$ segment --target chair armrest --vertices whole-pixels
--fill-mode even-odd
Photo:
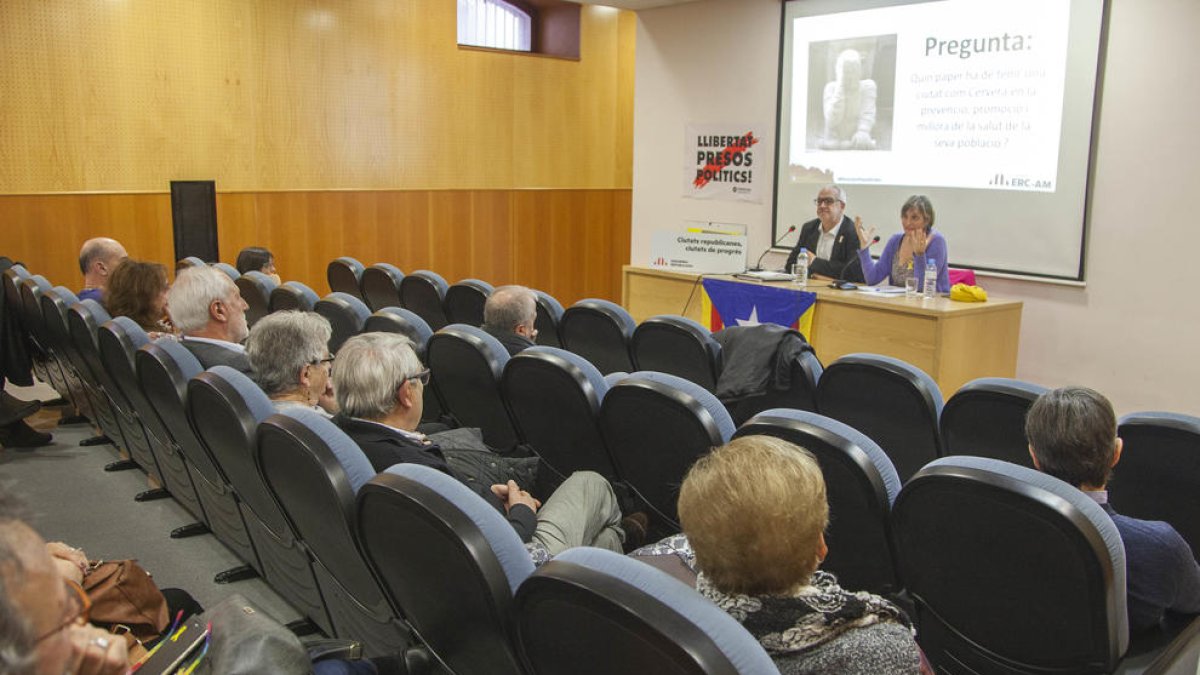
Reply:
[[[1162,629],[1140,634],[1133,637],[1128,651],[1112,674],[1114,675],[1195,675],[1200,665],[1200,616],[1170,616]]]

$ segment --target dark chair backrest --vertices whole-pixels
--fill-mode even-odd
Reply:
[[[418,270],[404,277],[400,289],[400,296],[403,307],[412,311],[423,318],[433,331],[437,331],[449,324],[444,308],[444,300],[449,287],[444,278],[434,272],[426,270]]]
[[[1194,556],[1200,559],[1200,490],[1200,417],[1166,412],[1137,412],[1122,417],[1119,421],[1118,435],[1124,442],[1122,454],[1108,485],[1110,501],[1117,513],[1133,518],[1169,522],[1190,545]]]
[[[574,471],[587,470],[596,472],[612,480],[616,474],[599,427],[599,410],[609,386],[597,369],[583,357],[567,351],[551,347],[534,346],[512,357],[505,366],[501,382],[501,390],[523,439],[546,464],[564,479]]]
[[[290,310],[312,311],[319,300],[318,294],[305,284],[297,281],[288,281],[277,287],[271,293],[269,303],[270,312]]]
[[[361,280],[365,268],[361,262],[351,257],[339,257],[329,263],[327,267],[327,281],[331,291],[346,293],[362,301]]]
[[[519,442],[519,437],[500,392],[499,382],[510,355],[497,339],[479,328],[460,324],[453,324],[438,331],[428,340],[428,363],[447,411],[463,426],[480,428],[487,445],[505,451]]]
[[[459,323],[474,326],[482,326],[484,319],[484,307],[494,288],[492,284],[478,279],[468,278],[460,281],[448,287],[443,303],[444,309],[448,323]]]
[[[400,307],[387,307],[377,311],[367,318],[362,332],[385,332],[398,333],[408,337],[413,344],[413,348],[422,363],[427,363],[427,347],[429,338],[433,335],[433,331],[423,319],[411,311]],[[438,421],[444,413],[444,407],[437,389],[437,382],[432,380],[423,392],[423,412],[422,419],[426,421]]]
[[[397,266],[387,263],[377,263],[363,270],[360,282],[363,300],[373,312],[388,307],[401,307],[400,286],[404,276],[402,270]]]
[[[758,641],[734,618],[673,577],[638,560],[601,549],[583,547],[567,550],[532,574],[519,588],[515,599],[520,648],[531,674],[578,673],[585,675],[608,673],[650,673],[676,675],[778,675],[779,671]]]
[[[357,525],[364,554],[397,611],[403,613],[423,641],[452,672],[515,675],[524,672],[515,650],[515,632],[512,595],[533,570],[532,560],[510,525],[498,512],[459,481],[425,465],[399,464],[373,478],[358,494]]]
[[[872,354],[852,354],[843,357],[828,366],[821,376],[817,392],[818,412],[843,422],[860,431],[879,444],[893,462],[902,482],[906,480],[924,465],[937,458],[940,452],[938,424],[943,402],[941,393],[935,382],[921,370],[898,359]]]
[[[1036,470],[988,458],[957,456],[940,459],[923,468],[904,485],[893,506],[893,535],[901,579],[915,604],[923,651],[940,673],[1110,673],[1127,649],[1129,641],[1126,611],[1124,547],[1115,525],[1101,507],[1076,488]]]
[[[902,485],[891,462],[877,444],[861,433],[835,420],[811,412],[785,409],[763,411],[740,427],[733,437],[765,435],[786,440],[810,451],[816,458],[824,476],[830,512],[830,523],[825,535],[829,551],[820,568],[834,573],[844,588],[889,595],[900,590],[896,574],[890,538],[890,507]]]
[[[246,312],[247,325],[252,326],[261,318],[270,313],[270,302],[271,296],[277,285],[273,278],[259,271],[248,271],[234,281],[241,295],[248,305]]]
[[[98,326],[112,318],[99,302],[89,299],[74,303],[68,308],[67,323],[72,345],[84,367],[79,373],[94,395],[95,403],[102,410],[99,421],[103,432],[119,447],[126,447],[124,432],[118,420],[119,414],[111,394],[114,386],[104,367],[99,353]]]
[[[22,303],[20,295],[20,288],[23,281],[33,276],[23,265],[15,264],[7,268],[0,277],[0,281],[3,285],[3,293],[5,297],[4,307],[10,318],[15,317],[19,321],[23,318],[22,311]]]
[[[943,446],[942,456],[967,455],[994,458],[1033,468],[1024,431],[1025,416],[1031,406],[1048,389],[1039,385],[1008,378],[980,378],[963,385],[946,403],[940,416],[940,433]]]
[[[538,332],[536,340],[536,344],[554,347],[561,347],[562,343],[560,338],[559,327],[564,311],[563,307],[556,298],[543,291],[534,289],[537,300],[537,318],[534,326]]]
[[[565,348],[588,359],[604,374],[615,372],[630,372],[635,370],[629,351],[629,347],[636,324],[627,311],[615,303],[597,299],[585,299],[576,303],[565,311],[560,322],[559,334]]]
[[[255,461],[264,480],[294,530],[315,559],[319,583],[338,635],[364,641],[370,654],[398,653],[407,640],[407,629],[388,602],[362,555],[354,525],[356,492],[376,474],[370,463],[357,445],[330,421],[311,410],[290,409],[269,417],[259,425]]]
[[[662,315],[649,318],[636,326],[630,344],[630,353],[635,367],[639,370],[657,371],[675,375],[696,383],[710,391],[715,391],[721,368],[721,346],[713,338],[710,330],[690,319],[680,316]]]
[[[366,320],[370,313],[369,308],[359,299],[346,293],[334,292],[317,302],[314,307],[314,311],[328,319],[332,327],[332,333],[329,342],[329,349],[331,353],[335,354],[346,340],[362,332]]]
[[[823,366],[800,332],[783,326],[768,324],[726,327],[712,336],[722,347],[722,371],[717,381],[716,396],[726,403],[736,423],[741,424],[761,411],[776,408],[789,408],[816,412],[817,408],[816,396],[817,384],[823,372]]]
[[[735,429],[726,409],[711,393],[692,382],[668,374],[636,371],[610,388],[601,405],[600,427],[618,476],[629,484],[663,524],[678,531],[677,502],[679,487],[687,471],[697,459],[730,439]]]
[[[42,294],[51,290],[52,286],[46,278],[41,275],[33,275],[28,278],[20,281],[18,289],[20,300],[19,310],[21,314],[24,327],[40,346],[45,346],[46,341],[45,330],[40,299]]]

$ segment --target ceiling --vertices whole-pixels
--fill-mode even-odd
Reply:
[[[597,5],[601,5],[630,10],[638,10],[682,4],[690,2],[695,2],[697,0],[572,0],[581,4]]]

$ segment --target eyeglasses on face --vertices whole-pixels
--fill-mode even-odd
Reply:
[[[66,588],[64,618],[57,626],[37,637],[35,642],[39,643],[57,634],[69,626],[88,622],[91,605],[90,599],[80,585],[72,581],[63,579]]]
[[[431,376],[431,372],[428,368],[405,379],[408,380],[417,380],[424,386],[428,386]]]
[[[834,198],[828,197],[821,197],[813,200],[813,203],[820,206],[830,206],[840,201]]]

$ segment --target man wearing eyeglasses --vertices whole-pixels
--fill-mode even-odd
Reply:
[[[786,262],[784,269],[791,270],[799,255],[801,247],[807,249],[809,275],[815,274],[834,279],[844,279],[857,282],[863,281],[861,266],[856,262],[860,246],[854,223],[844,212],[847,198],[845,191],[838,185],[828,185],[821,188],[814,202],[817,208],[817,218],[803,224],[796,244]]]
[[[598,473],[583,471],[572,474],[542,503],[514,480],[494,485],[483,484],[453,470],[440,444],[415,430],[422,416],[424,387],[429,383],[430,371],[422,366],[405,337],[388,333],[364,333],[347,340],[338,352],[333,373],[334,389],[341,412],[334,421],[361,448],[376,471],[384,471],[395,464],[414,463],[431,467],[459,480],[505,516],[523,543],[529,544],[531,555],[538,561],[574,546],[593,546],[621,552],[625,537],[620,510],[610,484]]]
[[[0,672],[32,672],[58,675],[62,673],[106,675],[128,672],[126,641],[87,623],[90,604],[86,595],[77,583],[64,579],[52,560],[45,543],[35,531],[9,514],[0,513],[0,624],[5,628],[0,633]],[[0,511],[8,506],[0,504]]]

